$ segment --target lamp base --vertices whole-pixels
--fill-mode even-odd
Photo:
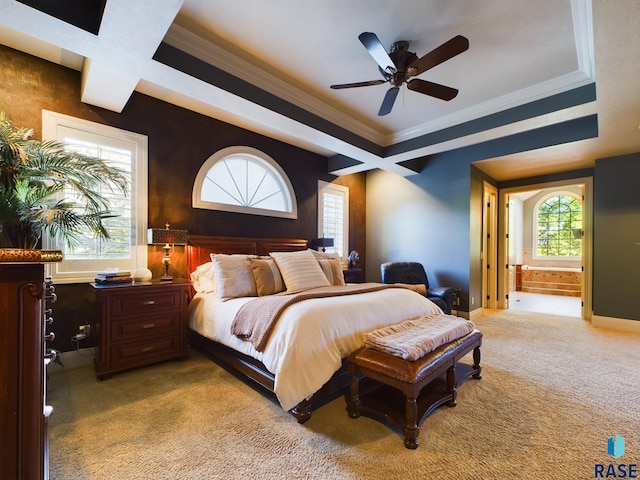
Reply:
[[[164,275],[158,279],[162,282],[171,282],[173,279],[173,277],[168,275]]]

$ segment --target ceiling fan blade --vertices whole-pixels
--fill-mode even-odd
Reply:
[[[381,106],[378,113],[378,116],[382,116],[386,115],[391,112],[394,103],[399,91],[399,87],[392,87],[386,93]]]
[[[407,69],[407,74],[410,76],[416,76],[465,51],[469,48],[469,42],[467,38],[458,34],[457,36],[451,39],[412,63]]]
[[[359,39],[382,70],[382,71],[390,74],[396,71],[396,67],[386,50],[381,43],[375,33],[368,32],[364,32],[359,35]]]
[[[456,97],[458,93],[457,89],[420,79],[414,79],[407,82],[407,88],[414,91],[447,101],[451,100]]]
[[[375,80],[362,82],[358,82],[345,84],[341,84],[331,85],[330,88],[335,89],[341,89],[367,86],[378,85],[386,83],[387,82],[381,79],[379,80]]]

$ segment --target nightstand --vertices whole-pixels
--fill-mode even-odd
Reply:
[[[95,366],[97,377],[102,380],[116,373],[166,360],[186,358],[188,354],[186,335],[186,313],[190,283],[185,280],[175,280],[171,282],[146,282],[111,285],[103,285],[91,284],[95,297],[96,324],[93,329],[97,334]]]
[[[348,268],[343,270],[344,279],[346,283],[363,283],[364,281],[362,268]]]

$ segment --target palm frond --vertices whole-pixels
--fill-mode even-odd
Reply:
[[[105,190],[127,196],[130,179],[127,172],[110,164],[106,161],[73,151],[61,142],[30,140],[33,130],[15,127],[4,112],[0,112],[0,225],[6,235],[22,244],[28,244],[45,232],[63,239],[71,247],[78,244],[79,238],[88,231],[103,239],[108,239],[109,235],[102,220],[116,216],[111,210],[108,198],[102,194]],[[71,195],[65,195],[66,188],[71,190]],[[23,239],[25,235],[30,236],[28,240]]]

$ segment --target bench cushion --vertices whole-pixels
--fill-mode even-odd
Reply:
[[[408,361],[372,348],[363,348],[353,353],[349,358],[349,362],[353,362],[366,377],[375,372],[374,376],[382,376],[403,383],[418,384],[426,379],[430,379],[434,373],[442,371],[452,366],[463,356],[476,346],[481,339],[482,333],[474,328],[472,332],[451,342],[444,344],[415,361]]]

